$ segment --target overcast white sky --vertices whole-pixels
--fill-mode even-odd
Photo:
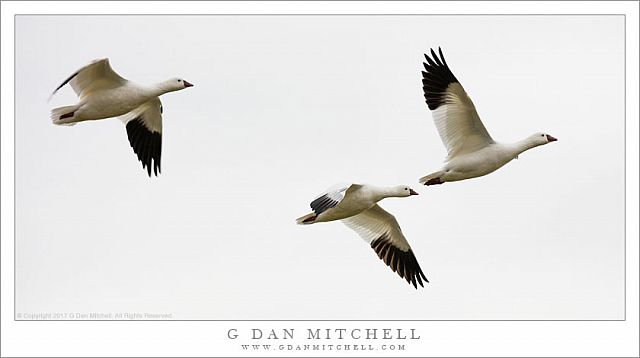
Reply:
[[[273,16],[17,16],[16,33],[16,312],[141,312],[170,313],[180,319],[624,319],[624,25],[622,16]],[[422,52],[441,45],[450,67],[472,98],[485,125],[496,140],[510,142],[541,130],[559,138],[558,142],[532,150],[488,177],[425,188],[416,183],[418,178],[439,168],[445,155],[421,90]],[[91,60],[108,56],[114,69],[125,78],[148,84],[179,75],[196,85],[192,88],[164,96],[163,174],[149,180],[129,146],[124,127],[117,119],[79,124],[69,128],[50,124],[49,109],[77,101],[69,86],[47,103],[50,92],[71,73]],[[327,187],[344,180],[382,185],[408,184],[421,193],[418,197],[385,200],[380,204],[396,216],[431,284],[417,292],[382,263],[358,236],[339,222],[300,227],[293,220],[309,211],[309,202]]]

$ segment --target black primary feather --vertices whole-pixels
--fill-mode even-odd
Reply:
[[[429,282],[420,267],[416,258],[411,249],[404,251],[393,245],[389,237],[385,234],[376,239],[371,242],[371,246],[381,260],[402,278],[417,288],[416,282],[420,284],[420,286],[424,287],[422,280],[428,283]]]
[[[135,118],[127,123],[126,128],[129,141],[132,148],[137,156],[143,167],[151,177],[152,165],[153,163],[153,171],[156,176],[160,173],[161,166],[160,165],[161,159],[162,139],[161,133],[150,131],[144,124],[141,118]]]
[[[424,95],[429,108],[429,109],[434,110],[446,103],[446,90],[450,84],[459,82],[449,68],[446,62],[441,49],[439,47],[439,56],[431,49],[431,57],[427,54],[424,55],[427,62],[423,64],[426,71],[422,71],[423,81],[422,79]]]

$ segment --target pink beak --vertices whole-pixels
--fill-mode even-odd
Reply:
[[[194,85],[185,80],[183,80],[185,88],[190,87],[191,87],[193,86]]]
[[[547,134],[546,136],[548,141],[549,142],[553,142],[558,140],[556,138],[552,136]]]

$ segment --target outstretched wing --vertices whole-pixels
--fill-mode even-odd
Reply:
[[[439,47],[439,56],[431,49],[431,58],[425,53],[426,63],[423,63],[425,69],[422,73],[423,77],[423,87],[425,98],[429,108],[433,111],[433,116],[436,127],[443,143],[448,150],[447,160],[459,155],[475,151],[494,142],[481,121],[471,100],[446,63],[442,52]]]
[[[125,123],[128,137],[130,144],[142,165],[147,171],[149,176],[151,176],[152,163],[153,161],[153,171],[156,176],[160,173],[161,166],[162,132],[162,105],[160,100],[156,97],[140,106],[132,111],[119,118]]]
[[[397,221],[393,215],[386,211],[376,204],[371,208],[355,216],[341,220],[344,224],[358,233],[366,242],[370,244],[380,259],[402,278],[417,288],[416,280],[424,288],[422,280],[429,282],[422,271],[410,246],[403,234]]]
[[[127,82],[127,80],[118,75],[111,67],[108,58],[105,58],[94,61],[78,70],[69,77],[53,91],[52,96],[61,88],[68,83],[69,83],[80,99],[85,97],[94,91],[115,88],[121,86]]]

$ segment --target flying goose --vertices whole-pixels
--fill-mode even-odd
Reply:
[[[165,93],[181,90],[194,85],[178,77],[150,86],[144,86],[129,81],[121,77],[111,68],[108,57],[94,61],[75,72],[53,91],[52,96],[61,88],[69,83],[79,98],[79,102],[74,105],[61,107],[53,109],[50,116],[55,125],[73,125],[77,122],[102,119],[121,116],[120,118],[126,126],[127,133],[130,144],[142,165],[150,177],[153,161],[153,172],[157,176],[160,171],[160,166],[162,139],[162,105],[159,96]]]
[[[340,220],[348,227],[357,232],[373,249],[380,259],[402,278],[417,288],[416,282],[424,287],[422,280],[429,282],[422,271],[414,254],[399,225],[394,216],[380,207],[377,202],[385,198],[394,197],[405,197],[419,194],[407,186],[384,187],[386,188],[357,184],[340,184],[331,188],[310,203],[313,212],[297,219],[297,224],[306,225],[331,221]]]
[[[426,63],[423,63],[425,69],[422,73],[424,94],[428,107],[432,111],[435,124],[442,141],[448,152],[444,166],[441,170],[420,178],[419,183],[426,185],[432,185],[484,176],[500,168],[525,151],[557,140],[553,136],[543,133],[536,133],[518,142],[510,144],[504,144],[495,142],[486,130],[477,113],[473,103],[457,79],[450,70],[445,60],[441,49],[439,48],[439,58],[431,48],[431,58],[425,53]]]

